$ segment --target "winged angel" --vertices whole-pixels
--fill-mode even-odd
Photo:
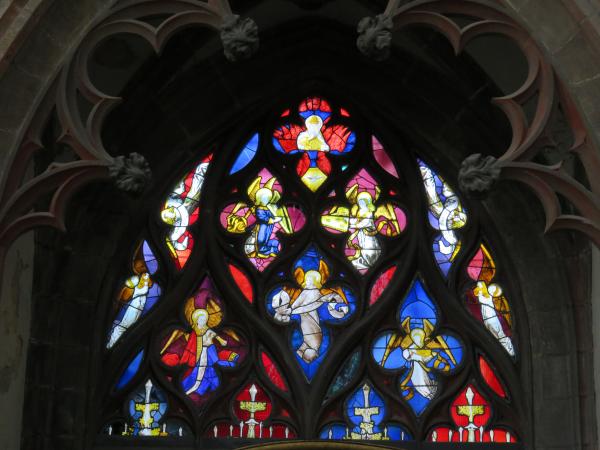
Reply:
[[[276,178],[264,169],[260,175],[253,180],[247,190],[248,197],[252,203],[250,206],[243,202],[238,202],[230,209],[226,216],[226,228],[228,232],[238,234],[250,232],[244,243],[244,252],[257,268],[261,271],[274,258],[278,255],[281,249],[281,244],[276,234],[280,231],[286,234],[292,234],[303,224],[303,218],[298,210],[294,210],[294,222],[290,217],[290,213],[285,205],[279,205],[281,198],[281,188]]]
[[[350,208],[340,205],[336,205],[323,215],[321,219],[323,225],[332,231],[337,232],[349,233],[346,243],[346,256],[353,266],[362,273],[366,272],[374,264],[381,254],[381,244],[377,235],[379,234],[391,237],[399,235],[402,231],[398,216],[403,213],[390,203],[375,205],[380,195],[380,190],[378,186],[371,187],[361,186],[361,179],[357,178],[346,190],[346,197],[351,204]]]
[[[187,396],[194,394],[201,396],[207,393],[216,390],[219,385],[219,379],[215,366],[234,367],[239,362],[240,354],[229,348],[243,345],[241,339],[234,330],[226,329],[219,334],[215,329],[221,324],[223,317],[223,312],[219,304],[205,292],[201,292],[200,294],[187,300],[184,309],[184,315],[192,329],[192,333],[181,330],[174,330],[163,346],[160,353],[164,363],[170,366],[183,365],[187,366],[181,384]],[[205,305],[198,308],[198,303]]]

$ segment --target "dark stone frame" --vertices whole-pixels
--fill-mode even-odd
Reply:
[[[539,237],[538,228],[532,227],[532,235],[537,239],[547,241],[543,243],[542,247],[547,255],[549,261],[556,263],[558,267],[555,274],[557,279],[551,281],[564,285],[562,289],[566,291],[566,281],[567,281],[560,268],[560,264],[565,264],[559,261],[561,254],[557,248],[565,247],[570,249],[574,247],[583,249],[579,252],[576,250],[569,256],[570,260],[580,265],[581,271],[570,267],[567,269],[572,270],[574,277],[580,277],[585,278],[589,265],[587,257],[589,256],[587,252],[589,251],[587,244],[581,242],[578,238],[566,237],[557,237],[543,238]],[[44,420],[33,421],[33,423],[26,423],[25,426],[33,426],[37,429],[44,428],[34,425],[43,423],[47,425],[44,426],[52,427],[54,436],[54,439],[65,444],[59,448],[68,448],[69,445],[73,445],[73,434],[69,431],[73,421],[69,417],[70,406],[68,406],[70,401],[69,398],[61,398],[61,401],[57,403],[58,412],[53,416],[49,413]],[[535,316],[533,322],[537,323],[541,320],[551,319],[548,321],[552,324],[557,320],[565,320],[571,325],[570,327],[571,331],[569,333],[571,342],[568,343],[568,349],[571,350],[570,355],[574,355],[574,346],[573,342],[574,338],[572,329],[573,329],[571,317],[570,307],[562,306],[567,310],[562,310],[566,315],[564,319],[558,319],[550,310],[550,306],[543,305],[544,309],[540,312],[531,311]],[[39,245],[38,249],[40,253],[42,272],[38,271],[39,274],[48,270],[48,267],[57,263],[51,263],[51,261],[56,261],[54,257],[44,256],[44,252],[47,252],[48,246],[54,245],[54,238],[51,234],[49,238],[45,232],[40,234],[40,238],[38,239]],[[33,349],[34,351],[37,345],[47,345],[48,348],[55,348],[58,341],[54,342],[54,338],[59,339],[59,336],[53,336],[56,330],[54,332],[42,333],[33,341]],[[65,238],[65,242],[73,242],[77,241],[79,232],[77,223],[73,228],[71,233]],[[514,234],[518,232],[513,231],[512,234],[508,233],[508,237],[505,238],[512,243],[526,244],[530,247],[534,247],[533,243],[520,241]],[[505,207],[505,198],[498,198],[499,194],[493,196],[491,200],[487,201],[486,205],[491,205],[498,204]],[[93,198],[93,193],[96,188],[92,187],[76,199],[78,203],[82,202],[86,198]],[[103,249],[103,246],[98,245],[93,247],[93,251],[88,248],[89,255],[98,254],[102,254],[111,250],[107,249]],[[71,303],[76,303],[78,308],[83,311],[87,311],[89,305],[85,305],[83,302],[73,301],[74,298],[81,298],[77,292],[74,297],[71,297]],[[572,356],[565,356],[564,358],[567,362],[573,376],[576,371]],[[555,426],[549,419],[548,423],[542,424],[541,429],[545,432],[547,431],[552,432]],[[582,296],[583,301],[590,297],[585,288],[577,289],[577,294]],[[79,243],[80,245],[73,247],[74,255],[86,250],[86,245]],[[533,268],[528,265],[523,263],[523,265],[518,267],[525,269],[522,273],[534,274]],[[507,191],[516,192],[514,195],[518,197],[522,196],[521,191],[503,185],[502,188]],[[571,396],[576,395],[577,391],[575,384],[577,384],[574,379],[571,379],[573,386],[567,393]],[[526,196],[525,199],[529,198],[529,202],[521,200],[523,203],[523,208],[527,209],[531,208],[532,198]],[[533,340],[535,348],[538,342],[544,344],[544,346],[550,345],[544,337],[537,340]],[[108,234],[106,230],[97,229],[98,234],[105,234],[112,239],[116,239],[114,234]],[[89,220],[82,216],[80,212],[74,212],[73,215],[75,215],[79,218],[72,220],[82,221]],[[64,392],[75,397],[78,397],[77,389],[73,390],[66,389]],[[119,281],[115,279],[110,280],[111,276],[107,274],[106,279],[110,282],[106,284],[116,285]],[[126,269],[129,265],[129,260],[124,257],[122,261],[121,267]],[[573,288],[575,291],[575,287],[584,285],[588,282],[584,281],[573,281],[574,286]],[[117,211],[119,206],[115,206],[107,209],[112,210],[111,213],[121,214],[123,211]],[[543,261],[541,261],[536,257],[530,255],[527,257],[533,259],[536,264],[543,265]],[[63,371],[58,378],[64,378],[65,383],[68,375],[67,371]],[[539,333],[540,336],[543,336],[543,331],[538,328],[534,328],[532,333]],[[43,354],[41,358],[48,358],[50,365],[53,358],[51,355]],[[59,261],[65,261],[66,252],[56,258]],[[42,401],[41,404],[52,407],[52,400],[48,401]],[[534,220],[540,218],[535,210],[534,211],[529,213],[533,216]],[[534,287],[527,287],[527,291],[531,294],[536,292]],[[540,292],[553,293],[552,289],[546,287]],[[539,287],[543,284],[543,280],[538,281],[536,277],[535,286]],[[531,382],[531,384],[542,390],[541,383],[535,383]],[[515,213],[514,220],[522,220],[519,214]],[[124,244],[131,245],[132,241],[124,240],[120,241]],[[33,354],[31,358],[33,361],[37,360],[39,355]],[[528,278],[524,275],[521,275],[520,269],[515,271],[523,278]],[[109,193],[113,195],[113,201],[117,194],[114,190]],[[49,284],[45,286],[46,291],[46,295],[48,295],[47,291],[51,289]],[[42,277],[47,276],[51,276],[52,272],[41,275],[37,275]],[[61,337],[63,337],[69,332],[66,330],[61,333]],[[577,415],[575,412],[573,422],[578,422]],[[71,351],[77,352],[76,349],[65,349],[64,352]],[[65,278],[62,282],[57,280],[56,283],[61,284],[66,281],[66,275]],[[505,232],[511,229],[510,227],[502,228]],[[503,191],[502,196],[511,194]],[[117,202],[121,202],[128,203],[125,200],[117,200]],[[573,400],[567,400],[567,403],[576,402]],[[554,419],[558,418],[559,414],[554,415]],[[47,445],[51,445],[49,440],[46,440]],[[61,297],[58,295],[54,295],[54,299],[58,299],[55,297]],[[577,410],[576,406],[572,406],[573,410]],[[68,312],[67,314],[76,314],[78,313]],[[33,404],[38,404],[36,401],[32,400]],[[71,418],[78,415],[75,412]],[[81,264],[74,264],[75,268]],[[69,281],[69,283],[76,283],[76,281]],[[38,285],[43,284],[43,279]],[[71,410],[76,412],[76,407]],[[88,314],[84,312],[80,312],[80,314]],[[561,347],[558,351],[564,351]],[[541,408],[540,414],[544,414]],[[98,219],[100,220],[103,218],[99,216]],[[87,238],[83,237],[81,238],[85,240]],[[48,372],[46,370],[42,369],[44,372]],[[44,418],[43,412],[40,412]],[[54,417],[53,419],[49,419],[49,417]],[[61,248],[63,244],[59,244]],[[76,270],[84,270],[80,268]],[[551,278],[549,274],[547,278]],[[38,297],[38,301],[42,301]],[[567,442],[575,442],[570,440]],[[567,295],[562,298],[567,298]],[[535,428],[538,428],[537,423]],[[79,431],[82,429],[79,426]],[[572,431],[577,434],[575,430]],[[111,256],[116,254],[112,253]],[[37,324],[36,327],[41,325]],[[103,189],[107,189],[104,186]],[[58,252],[59,254],[62,250]]]
[[[77,312],[71,311],[68,309],[63,309],[62,313],[72,318],[69,322],[69,326],[76,322],[82,322],[77,319],[77,313],[81,314],[87,316],[88,314],[93,316],[93,310],[100,313],[100,309],[95,309],[92,305],[88,303],[91,299],[84,300],[77,291],[82,287],[77,282],[76,278],[80,278],[82,285],[84,280],[89,281],[85,276],[83,272],[83,265],[93,266],[90,261],[85,261],[75,256],[86,251],[86,246],[90,255],[96,253],[100,260],[103,254],[109,254],[112,261],[114,258],[120,261],[119,266],[124,270],[114,270],[114,266],[104,275],[100,279],[92,280],[92,286],[96,283],[102,283],[105,287],[97,290],[101,294],[96,298],[103,298],[108,302],[112,297],[112,292],[108,292],[114,290],[114,286],[118,286],[118,279],[122,273],[126,273],[129,267],[130,261],[129,259],[131,252],[117,252],[116,247],[110,249],[106,249],[105,242],[96,242],[86,243],[87,236],[81,235],[86,229],[85,221],[88,221],[89,226],[98,226],[98,224],[91,224],[90,219],[94,217],[94,221],[102,222],[107,220],[106,216],[111,213],[123,219],[127,218],[131,220],[131,216],[127,217],[126,210],[132,207],[137,203],[137,209],[151,206],[152,204],[156,205],[157,198],[161,197],[153,196],[145,196],[140,207],[139,201],[134,201],[127,199],[117,198],[117,205],[106,205],[106,211],[98,211],[97,217],[90,216],[94,211],[86,211],[78,209],[74,212],[75,217],[70,220],[71,233],[65,238],[60,239],[68,242],[72,242],[72,256],[62,255],[62,257],[68,256],[66,259],[72,261],[76,258],[78,262],[72,263],[75,267],[79,267],[74,271],[84,275],[80,277],[75,277],[71,274],[66,274],[56,279],[51,282],[42,279],[38,280],[38,289],[45,285],[41,290],[54,290],[52,285],[56,286],[58,283],[59,291],[70,290],[71,294],[67,294],[70,300],[63,300],[70,304],[76,303]],[[60,363],[63,367],[56,379],[65,384],[69,381],[73,382],[73,375],[70,371],[71,367],[66,363],[72,358],[85,358],[86,349],[76,347],[63,347],[60,345],[56,345],[61,339],[70,338],[81,337],[82,333],[83,330],[72,330],[74,335],[70,336],[66,333],[70,332],[63,329],[55,338],[59,341],[56,341],[53,346],[52,339],[48,334],[54,334],[49,330],[45,333],[42,331],[38,330],[39,342],[33,342],[32,347],[34,351],[30,359],[29,382],[32,383],[31,375],[36,372],[35,368],[41,364],[35,354],[36,343],[42,348],[44,348],[44,343],[48,343],[48,347],[56,349],[58,347],[61,351],[57,356],[62,363]],[[72,425],[76,423],[80,424],[77,428],[82,431],[85,422],[77,415],[69,412],[74,411],[77,404],[81,405],[82,398],[87,386],[79,384],[79,388],[71,386],[63,389],[59,391],[61,396],[58,405],[55,422],[52,423],[52,428],[60,430],[63,428],[66,430]],[[137,230],[141,229],[145,223],[145,219],[135,219],[127,227],[129,231],[127,239],[123,238],[119,238],[117,230],[113,230],[107,229],[97,234],[104,234],[109,238],[107,242],[118,242],[124,246],[131,246],[135,239],[132,238],[137,234]],[[83,203],[85,198],[92,199],[104,198],[106,203],[113,202],[117,194],[108,187],[108,192],[106,186],[88,188],[77,200],[78,203]],[[43,259],[44,247],[48,245],[48,241],[51,244],[54,239],[53,237],[43,238],[43,235],[49,233],[40,233],[40,238],[38,246],[40,263],[43,267],[48,267],[48,262],[53,260],[51,257],[46,257],[45,264]],[[495,244],[494,249],[497,261],[499,266],[510,267],[506,264],[506,260],[512,262],[515,267],[521,267],[518,261],[515,263],[510,256],[514,257],[514,253],[511,255],[509,251],[507,255],[503,256]],[[537,238],[543,241],[541,247],[556,259],[557,251],[551,247],[555,246],[551,238]],[[500,194],[493,196],[486,204],[491,205],[498,204],[502,205],[506,201],[504,198],[496,199]],[[98,348],[104,336],[102,333],[97,333],[95,338],[92,338],[95,342],[92,348]],[[540,219],[539,211],[527,211],[532,217],[531,223]],[[513,217],[513,219],[521,220],[523,211],[514,207],[513,214],[517,217]],[[517,317],[526,317],[518,309],[517,301],[513,300],[512,304],[516,311]],[[61,442],[75,442],[69,437],[70,433],[64,433],[63,438],[59,436],[57,439],[65,439]],[[516,237],[509,235],[512,243],[517,242],[522,245],[528,244],[526,242],[522,242],[523,236],[520,242]],[[539,236],[538,231],[539,227],[532,226],[531,236]],[[26,424],[32,424],[39,423],[43,416],[38,419],[32,418],[34,420],[26,420]],[[508,190],[515,192],[515,196],[519,197],[521,194],[517,189],[509,188]],[[504,232],[515,228],[513,223],[513,227],[507,226],[504,228],[498,227]],[[546,281],[552,281],[557,284],[565,283],[559,279],[551,280],[546,279]],[[60,289],[61,283],[67,283],[71,285],[65,289]],[[55,295],[50,296],[59,301],[63,294]],[[495,227],[489,227],[489,222],[486,226],[486,234]],[[35,397],[30,397],[33,404],[39,404],[36,400],[37,394]],[[172,183],[172,178],[164,181],[168,187]],[[539,274],[534,282],[543,284],[543,280],[539,279]],[[488,238],[494,244],[501,241],[499,240]],[[42,359],[49,357],[51,358],[50,354],[42,354]],[[529,209],[526,202],[521,209],[525,210]],[[444,173],[448,179],[452,178],[450,173]],[[533,257],[534,261],[540,264],[544,264],[542,262]],[[502,218],[495,217],[496,225]],[[521,274],[521,269],[515,269],[514,272]],[[528,267],[533,271],[529,265],[524,264],[523,269]],[[32,386],[30,383],[30,388],[36,388],[42,386]],[[47,389],[41,389],[40,392],[48,392]],[[37,369],[43,372],[48,372],[42,368]],[[165,185],[163,182],[162,191],[164,192]],[[456,186],[456,182],[454,179],[452,185]],[[552,289],[548,288],[547,292],[552,292]],[[54,402],[49,401],[48,407]],[[522,351],[525,351],[525,346],[522,346]],[[30,395],[33,396],[35,394],[30,391]],[[502,197],[508,194],[504,192]],[[78,325],[83,328],[86,325]],[[474,208],[469,208],[472,212]],[[528,258],[533,258],[530,254]],[[564,285],[562,289],[567,289]],[[522,359],[526,362],[526,357]],[[56,389],[50,389],[51,392]],[[69,447],[60,447],[64,449]],[[75,381],[73,384],[78,385]],[[515,292],[511,288],[511,292]],[[39,324],[39,320],[35,321]],[[63,323],[63,327],[67,324]],[[453,160],[458,162],[458,159]],[[454,166],[457,166],[455,161]],[[512,232],[517,234],[517,231]],[[90,409],[93,407],[90,404]],[[152,190],[156,192],[154,188]],[[38,301],[41,301],[38,297]],[[526,379],[530,379],[528,376]],[[41,403],[44,404],[43,400]]]

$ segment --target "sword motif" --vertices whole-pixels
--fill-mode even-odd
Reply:
[[[245,423],[248,427],[247,436],[245,437],[251,438],[255,438],[255,425],[261,424],[255,420],[255,413],[266,410],[267,406],[266,402],[256,402],[256,396],[258,392],[257,387],[253,383],[249,390],[250,397],[250,401],[240,401],[240,410],[246,411],[250,413],[250,417]],[[241,434],[241,426],[240,429],[240,437],[242,437]],[[242,426],[242,423],[239,425]]]

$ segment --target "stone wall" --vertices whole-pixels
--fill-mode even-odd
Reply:
[[[16,156],[16,150],[27,126],[58,71],[70,53],[93,24],[95,19],[113,4],[114,0],[4,0],[0,5],[0,106],[0,188],[5,178],[5,171],[10,160]],[[592,0],[503,0],[504,6],[527,28],[546,51],[565,85],[579,107],[591,136],[596,142],[600,142],[600,77],[600,3]],[[33,256],[33,237],[25,237],[14,244],[8,257],[0,302],[0,333],[2,340],[0,347],[0,442],[7,443],[6,448],[15,448],[21,437],[20,418],[24,384],[25,354],[29,333]],[[594,271],[590,277],[596,283],[593,290],[593,302],[595,330],[600,330],[600,267],[596,251]],[[584,421],[594,416],[589,413],[594,403],[593,386],[581,385],[581,416]],[[600,363],[600,346],[593,347],[584,330],[583,336],[578,339],[578,351],[588,356],[595,350],[595,361]],[[582,319],[591,317],[592,303],[566,306]],[[590,432],[594,426],[588,426],[582,437],[582,448],[594,449],[598,438]],[[596,385],[600,385],[600,366],[596,364]],[[581,366],[578,370],[583,374],[593,368]],[[580,361],[591,360],[591,357],[583,357]],[[600,418],[600,401],[597,410]],[[539,424],[549,427],[553,424]]]

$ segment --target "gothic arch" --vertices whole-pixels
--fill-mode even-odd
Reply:
[[[570,315],[570,304],[576,304],[580,295],[584,300],[589,298],[589,293],[575,291],[574,286],[588,284],[584,257],[578,255],[580,247],[585,251],[587,247],[577,236],[569,243],[569,236],[554,236],[550,238],[539,236],[540,222],[540,211],[528,211],[532,219],[524,221],[522,211],[529,210],[527,198],[523,199],[522,192],[513,186],[504,185],[506,198],[494,193],[486,203],[488,209],[503,209],[509,212],[497,218],[496,227],[503,230],[504,236],[498,238],[508,246],[518,243],[538,251],[527,254],[521,252],[514,262],[515,274],[520,279],[531,332],[531,356],[533,377],[528,372],[530,368],[524,368],[524,375],[534,387],[529,401],[533,404],[530,425],[530,442],[538,448],[561,442],[565,445],[583,446],[593,431],[580,431],[579,425],[593,406],[578,403],[578,397],[582,391],[587,392],[581,384],[590,382],[586,378],[585,369],[575,356],[579,352],[588,351],[584,345],[589,336],[575,336],[575,318]],[[119,199],[117,205],[108,204],[108,200],[114,201],[117,195],[116,191],[103,192],[107,187],[95,185],[83,192],[79,198],[96,199],[102,206],[95,217],[89,210],[77,208],[72,210],[78,220],[71,219],[69,239],[76,254],[70,256],[63,251],[58,260],[55,255],[49,256],[47,261],[67,261],[74,266],[83,263],[84,254],[99,254],[111,261],[120,257],[122,267],[127,265],[126,255],[119,255],[115,248],[109,249],[97,242],[85,243],[86,239],[77,232],[84,233],[86,222],[95,224],[97,231],[104,230],[99,224],[107,223],[107,217],[114,214],[123,218],[122,210],[133,206],[131,200]],[[84,436],[73,432],[77,424],[82,425],[74,411],[83,411],[85,385],[62,386],[65,396],[48,415],[57,421],[38,436],[27,436],[26,439],[57,439],[65,445],[78,446]],[[30,351],[30,360],[34,361],[29,373],[34,373],[34,378],[30,378],[31,385],[42,385],[41,380],[35,378],[35,362],[48,357],[48,347],[58,349],[66,331],[64,327],[55,341],[43,342],[38,346],[33,345]],[[130,223],[127,231],[107,226],[108,239],[127,245],[131,243],[136,227],[135,221]],[[20,85],[30,93],[34,90],[33,86],[42,80],[41,70],[35,78],[26,76],[18,83],[11,81],[9,68],[2,83],[12,89]],[[71,348],[55,353],[56,360],[46,362],[52,365],[70,358],[81,358],[86,351],[82,348]],[[571,410],[572,422],[565,425],[558,435],[545,434],[555,429],[555,422],[559,411]],[[98,293],[115,285],[117,274],[107,272],[105,276],[94,279]],[[560,260],[565,255],[581,267],[568,275]],[[101,295],[81,302],[79,311],[84,317],[93,313],[89,308]],[[552,383],[565,366],[569,382],[558,388]],[[460,162],[469,153],[463,153],[446,157],[449,164],[457,170]],[[255,99],[260,97],[258,89],[253,100],[240,93],[235,96],[239,104],[250,104]],[[29,390],[30,399],[49,394],[55,387],[34,392]],[[22,118],[33,114],[33,110],[19,109],[19,124],[29,123]],[[525,242],[519,239],[519,235],[527,226],[532,239]],[[62,306],[62,320],[77,320],[77,316],[67,319],[65,314],[78,314]],[[53,242],[58,238],[43,232],[41,242]],[[353,44],[354,35],[348,39],[342,39],[335,44],[339,46]],[[521,202],[521,207],[507,206],[507,198],[512,198],[516,202]],[[21,60],[15,59],[15,69],[27,61],[25,51]],[[353,17],[340,19],[341,24],[353,26]],[[266,64],[259,54],[250,64]],[[40,284],[47,290],[54,285],[41,279]],[[231,89],[235,89],[236,84],[233,78],[225,83]],[[66,286],[73,296],[80,286]],[[51,22],[50,14],[58,12],[51,6],[48,15],[43,18]],[[23,134],[14,133],[13,142],[20,141]],[[570,330],[565,341],[562,331],[565,326]],[[38,301],[47,301],[51,297],[41,294]],[[77,282],[68,280],[66,274],[62,279],[69,284]],[[83,330],[74,330],[73,340]],[[379,100],[383,105],[387,100],[381,95]],[[155,145],[156,159],[161,149]],[[548,278],[538,277],[545,270]],[[555,328],[549,337],[546,330]],[[358,7],[357,16],[364,11]],[[427,136],[429,132],[423,131],[421,136]],[[47,372],[43,367],[37,367],[42,372]],[[189,147],[183,142],[180,148]],[[151,153],[147,158],[153,163]],[[43,110],[44,102],[38,102]],[[585,316],[583,308],[578,312]],[[37,249],[42,255],[44,249]],[[365,97],[367,93],[363,91],[361,95]],[[539,399],[536,389],[540,389]],[[373,10],[366,14],[374,15]],[[195,137],[186,142],[199,139]],[[41,420],[33,417],[31,421]],[[98,270],[92,266],[89,270]],[[38,351],[42,355],[36,358]],[[54,64],[61,59],[56,58]],[[162,178],[158,171],[158,179]],[[34,315],[34,331],[36,321]],[[32,57],[37,53],[32,51]],[[51,407],[51,400],[47,406]]]

